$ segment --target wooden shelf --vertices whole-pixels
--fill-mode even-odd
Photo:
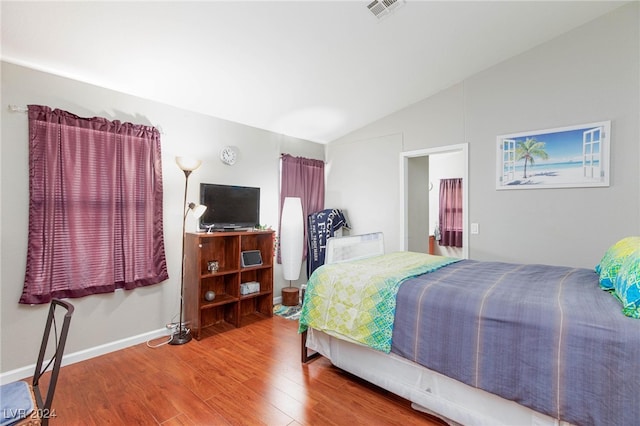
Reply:
[[[205,301],[200,305],[200,309],[207,309],[212,308],[218,306],[225,305],[225,304],[238,302],[238,298],[227,294],[216,294],[214,301]]]
[[[185,282],[184,305],[185,317],[194,337],[198,340],[210,333],[202,334],[203,329],[211,327],[219,332],[251,323],[259,319],[272,316],[273,294],[273,231],[248,231],[242,232],[191,233],[186,234],[185,249]],[[263,265],[241,268],[241,251],[259,250],[262,258]],[[240,284],[252,281],[260,283],[260,291],[245,295],[240,295]],[[216,260],[220,266],[217,272],[208,271],[208,262]],[[205,294],[209,291],[215,292],[215,299],[207,302]]]
[[[258,297],[264,296],[266,294],[270,294],[273,292],[264,292],[260,291],[262,292],[257,292],[244,295],[241,295],[240,300],[243,300]]]

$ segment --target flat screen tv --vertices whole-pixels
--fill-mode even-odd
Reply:
[[[200,219],[200,229],[209,231],[228,230],[243,228],[253,228],[260,223],[260,188],[204,183],[200,183],[200,203],[208,207],[204,214]]]

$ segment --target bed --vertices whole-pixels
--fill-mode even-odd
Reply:
[[[448,258],[405,252],[383,254],[381,233],[329,239],[327,250],[327,263],[312,274],[305,289],[299,329],[303,337],[303,362],[309,350],[328,358],[334,365],[411,401],[413,408],[438,416],[450,424],[479,425],[636,425],[640,416],[640,325],[624,295],[602,285],[602,271],[558,266],[516,264]],[[622,265],[633,252],[640,259],[640,238],[627,243],[627,256],[617,257],[614,266],[603,264],[615,245],[603,256],[602,269],[628,271]],[[623,316],[621,302],[627,312]]]

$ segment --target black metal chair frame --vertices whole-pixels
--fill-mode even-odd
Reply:
[[[22,412],[23,419],[17,421],[12,425],[32,425],[37,424],[48,425],[51,418],[57,415],[55,410],[51,408],[62,361],[62,357],[66,343],[74,307],[71,303],[56,299],[52,299],[50,304],[39,353],[31,386],[25,386],[23,391],[28,392],[34,408],[33,413]],[[40,378],[51,369],[51,376],[45,390],[40,388]],[[54,339],[55,349],[52,355],[46,359],[52,328],[54,333]],[[59,329],[57,322],[62,317],[61,312],[55,313],[58,308],[66,310],[61,327]]]
[[[39,354],[34,373],[32,384],[32,389],[35,400],[36,414],[39,418],[42,425],[48,425],[49,419],[57,414],[52,409],[52,404],[69,329],[70,321],[74,311],[74,307],[71,303],[56,299],[52,299],[49,310]],[[55,351],[51,358],[43,368],[52,327],[55,335]],[[40,379],[52,364],[51,375],[44,400],[40,387]],[[56,320],[55,312],[57,307],[67,310],[64,315],[63,322],[59,335]]]

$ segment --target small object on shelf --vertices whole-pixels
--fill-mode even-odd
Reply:
[[[242,295],[246,295],[258,292],[260,291],[260,283],[255,281],[251,281],[253,282],[246,282],[241,284],[240,290],[240,294]]]
[[[260,250],[250,250],[241,252],[241,265],[244,269],[246,267],[257,266],[262,265],[262,259]]]
[[[205,294],[205,299],[208,301],[212,301],[214,300],[216,295],[214,291],[207,291]]]
[[[212,273],[216,273],[219,269],[219,262],[215,260],[213,261],[208,261],[207,266],[209,272]]]

